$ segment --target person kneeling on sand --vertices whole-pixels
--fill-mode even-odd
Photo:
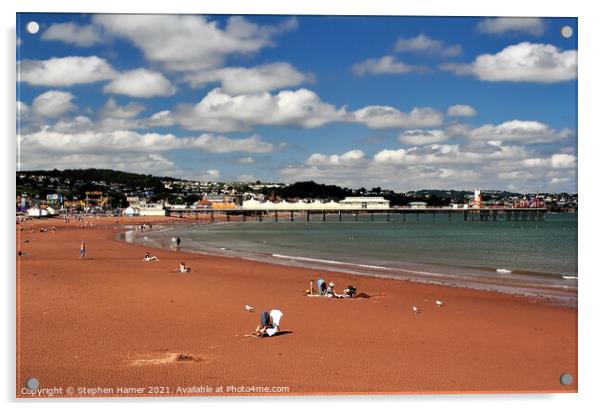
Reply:
[[[147,251],[143,259],[143,261],[149,262],[150,261],[159,261],[159,259],[155,256],[151,256],[150,252]]]
[[[181,262],[179,268],[173,271],[184,273],[185,272],[191,272],[191,267],[187,266],[184,262]]]
[[[260,338],[263,337],[269,337],[277,334],[280,330],[279,326],[281,318],[283,317],[283,313],[277,309],[273,309],[268,314],[267,310],[260,315],[260,323],[253,332],[252,336]]]

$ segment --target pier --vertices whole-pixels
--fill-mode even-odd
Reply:
[[[196,219],[201,215],[208,216],[212,222],[217,216],[224,216],[227,222],[234,218],[245,221],[249,218],[254,218],[259,221],[270,219],[274,221],[280,221],[287,220],[292,222],[297,220],[308,221],[318,220],[327,221],[327,216],[339,221],[357,221],[360,215],[369,216],[370,221],[375,221],[375,216],[383,216],[386,221],[390,221],[392,215],[399,215],[404,222],[410,218],[420,221],[424,219],[430,219],[434,221],[451,221],[453,215],[462,215],[465,222],[530,221],[544,221],[547,208],[457,208],[441,207],[405,208],[377,209],[353,208],[337,209],[254,209],[237,208],[229,209],[179,208],[166,208],[166,215],[183,217],[185,215],[194,215]],[[334,219],[328,217],[328,222]]]

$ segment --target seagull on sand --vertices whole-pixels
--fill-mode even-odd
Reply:
[[[254,308],[249,305],[245,305],[245,310],[250,311],[248,312],[253,312],[254,310]]]
[[[414,310],[415,314],[417,314],[421,313],[421,309],[417,308],[419,307],[413,306],[413,312]]]
[[[444,304],[444,302],[439,300],[436,300],[436,304],[440,307],[442,307]]]

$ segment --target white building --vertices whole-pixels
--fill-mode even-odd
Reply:
[[[129,217],[133,216],[137,216],[140,215],[140,209],[136,207],[130,207],[132,206],[128,207],[124,210],[123,209],[123,214]]]
[[[427,207],[427,203],[425,202],[411,202],[408,204],[411,209],[424,209]]]
[[[382,197],[347,197],[339,203],[346,208],[374,209],[389,209],[389,200],[387,200]]]
[[[140,216],[165,216],[166,212],[162,203],[140,203],[138,208]]]
[[[310,201],[289,202],[285,201],[278,202],[264,201],[260,201],[252,199],[243,202],[242,208],[250,210],[334,210],[357,209],[372,209],[370,210],[380,209],[384,210],[389,209],[389,201],[381,197],[348,197],[340,202],[329,201],[331,202],[323,202],[318,200]]]

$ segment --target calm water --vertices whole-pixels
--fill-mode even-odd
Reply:
[[[181,236],[183,248],[238,255],[246,257],[275,259],[310,266],[317,264],[353,267],[360,271],[379,271],[390,274],[401,273],[405,270],[432,274],[489,277],[496,279],[505,278],[527,278],[541,282],[576,286],[576,281],[561,276],[577,276],[577,214],[560,213],[546,215],[545,221],[513,222],[464,222],[461,214],[455,215],[450,223],[447,215],[437,216],[433,223],[431,215],[421,215],[418,222],[415,216],[408,216],[404,223],[401,216],[392,216],[388,223],[383,216],[375,216],[374,223],[366,216],[355,222],[351,216],[341,223],[334,215],[332,221],[323,222],[318,219],[308,222],[302,217],[293,222],[287,221],[274,222],[267,218],[262,222],[252,221],[210,225],[196,225],[171,229],[161,234],[156,233],[145,235],[147,242],[168,247],[172,236]],[[511,270],[512,274],[495,271],[500,268]]]

